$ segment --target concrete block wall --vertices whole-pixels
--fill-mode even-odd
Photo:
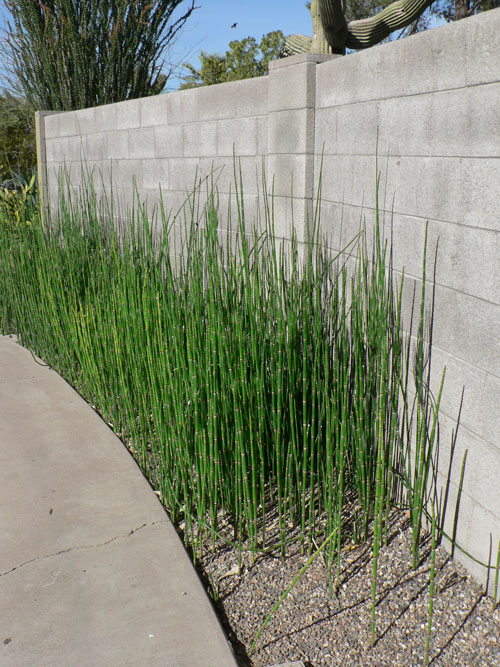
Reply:
[[[457,436],[449,504],[445,527],[451,535],[455,500],[463,454],[468,449],[457,536],[458,543],[478,559],[488,562],[491,532],[495,549],[500,533],[500,41],[500,9],[316,66],[315,170],[323,158],[322,226],[337,249],[354,237],[364,218],[370,238],[374,222],[377,165],[381,174],[380,203],[387,238],[392,228],[395,270],[405,272],[407,284],[405,310],[408,319],[411,288],[420,290],[425,228],[428,222],[428,279],[432,277],[434,254],[437,248],[433,349],[433,390],[437,396],[442,368],[447,367],[440,418],[440,481],[443,485],[449,462],[450,444],[464,386],[464,402]],[[484,583],[487,571],[459,552],[455,555]]]
[[[165,210],[176,213],[186,200],[188,190],[192,191],[198,181],[212,174],[220,199],[221,210],[226,212],[230,193],[234,191],[234,154],[241,166],[245,206],[251,222],[256,211],[262,167],[266,167],[268,145],[267,118],[268,78],[260,78],[129,101],[88,109],[51,115],[43,118],[48,193],[52,202],[57,201],[58,184],[57,177],[63,167],[69,175],[72,185],[79,186],[83,169],[94,173],[94,182],[98,195],[112,183],[118,213],[121,217],[136,198],[135,185],[141,201],[146,201],[149,209],[159,205],[161,188]],[[200,192],[206,192],[203,184]]]
[[[428,220],[428,278],[432,275],[432,257],[437,244],[433,362],[435,392],[443,366],[447,367],[441,410],[441,471],[447,471],[450,441],[464,387],[464,402],[457,436],[446,528],[450,531],[463,451],[468,450],[457,537],[460,544],[477,559],[488,560],[490,532],[496,545],[500,531],[500,117],[500,12],[499,8],[434,30],[343,57],[306,54],[271,63],[269,76],[66,113],[39,116],[41,175],[46,174],[46,192],[54,199],[58,190],[55,175],[64,162],[74,183],[78,184],[83,155],[88,166],[108,175],[111,165],[115,192],[124,204],[132,202],[134,176],[141,198],[154,205],[161,184],[166,209],[178,210],[195,183],[195,174],[205,176],[214,168],[222,209],[227,205],[233,180],[233,152],[241,161],[247,218],[250,224],[259,210],[258,176],[265,167],[270,191],[274,185],[277,236],[288,239],[293,221],[299,240],[305,240],[322,165],[322,229],[337,249],[354,237],[364,217],[368,231],[373,227],[377,168],[381,172],[380,203],[387,236],[392,226],[394,268],[405,273],[405,313],[409,312],[411,288],[420,286],[425,227]],[[485,570],[456,551],[471,572],[484,582]],[[181,237],[184,230],[180,218],[176,228]]]

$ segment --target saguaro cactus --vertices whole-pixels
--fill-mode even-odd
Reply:
[[[347,23],[344,12],[345,0],[311,0],[311,14],[313,25],[313,39],[302,35],[292,35],[287,38],[283,50],[283,55],[290,55],[305,52],[345,54],[346,48],[357,50],[367,48],[380,42],[395,30],[401,29],[415,21],[434,0],[397,0],[373,16],[365,19],[351,21]]]
[[[355,49],[361,49],[370,47],[380,42],[394,31],[405,27],[417,19],[434,0],[397,0],[371,18],[346,22],[342,0],[312,0],[312,6],[317,5],[325,38],[330,47],[332,53],[344,54],[346,48]]]

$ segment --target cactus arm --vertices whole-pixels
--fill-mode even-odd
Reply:
[[[342,0],[313,0],[311,7],[311,13],[313,17],[313,27],[314,25],[314,16],[313,11],[316,5],[318,17],[320,16],[320,23],[319,30],[330,47],[329,52],[336,54],[344,54],[346,43],[348,36],[348,26],[345,18],[343,4]]]
[[[374,16],[369,18],[350,22],[348,25],[348,36],[346,42],[346,47],[353,49],[361,49],[370,47],[380,42],[396,30],[402,29],[418,19],[423,12],[434,0],[398,0]]]
[[[331,43],[326,37],[320,13],[320,5],[318,0],[312,0],[311,5],[311,15],[313,27],[313,34],[312,43],[309,50],[314,53],[333,53]],[[345,22],[344,15],[342,9],[342,3],[340,3],[340,7],[341,15]]]
[[[310,37],[300,34],[293,34],[286,37],[284,44],[280,52],[280,57],[286,57],[303,53],[310,52],[312,40]]]
[[[417,19],[434,0],[397,0],[374,16],[366,19],[352,21],[347,25],[343,12],[342,0],[318,0],[321,19],[325,36],[332,48],[333,53],[345,53],[345,47],[358,50],[370,47],[380,42],[396,30],[402,29]]]

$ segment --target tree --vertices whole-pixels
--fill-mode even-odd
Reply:
[[[476,14],[481,12],[500,7],[500,0],[440,0],[431,7],[431,13],[449,22],[459,20]]]
[[[162,72],[162,53],[195,9],[194,0],[190,0],[182,16],[173,21],[172,14],[185,0],[43,0],[4,0],[12,15],[13,25],[9,22],[8,47],[12,69],[31,109],[71,110],[157,94],[163,89],[169,75]]]
[[[280,31],[273,31],[262,37],[259,45],[254,37],[248,37],[240,41],[235,40],[229,43],[229,49],[224,56],[217,54],[208,54],[202,51],[199,56],[201,65],[199,69],[188,63],[184,65],[188,72],[182,79],[180,90],[201,86],[267,75],[269,62],[278,58],[284,41],[284,34]]]
[[[5,93],[0,95],[0,182],[7,178],[14,172],[28,178],[36,164],[35,134],[33,124],[33,116],[27,104],[25,99],[17,97]]]

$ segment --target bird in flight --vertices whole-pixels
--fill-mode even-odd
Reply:
[[[233,23],[231,27],[232,28],[236,28],[237,27],[237,23]]]

